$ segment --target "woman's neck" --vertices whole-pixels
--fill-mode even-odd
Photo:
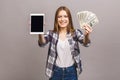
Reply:
[[[63,41],[66,39],[67,29],[65,28],[60,28],[59,35],[59,39]]]
[[[59,33],[65,33],[66,35],[67,31],[67,28],[60,28],[60,29]]]

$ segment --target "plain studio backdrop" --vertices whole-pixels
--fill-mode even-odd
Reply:
[[[76,14],[79,10],[80,11],[86,10],[94,12],[97,16],[99,20],[99,24],[97,24],[94,28],[93,26],[93,31],[91,34],[91,39],[92,43],[90,47],[86,48],[80,45],[82,62],[83,66],[83,71],[81,75],[79,76],[79,80],[120,80],[120,27],[120,1],[118,0],[0,0],[0,80],[48,80],[48,79],[45,75],[45,67],[48,49],[48,44],[46,47],[42,48],[39,47],[37,42],[38,40],[38,35],[32,35],[28,34],[30,33],[29,27],[30,28],[29,22],[30,18],[30,13],[44,13],[45,15],[45,32],[53,28],[55,11],[60,6],[67,6],[70,10],[72,15],[73,21],[75,28],[79,28],[79,25]]]

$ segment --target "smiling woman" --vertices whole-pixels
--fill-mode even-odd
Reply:
[[[67,13],[63,10],[59,12],[58,17],[58,21],[59,27],[60,27],[63,28],[61,27],[66,28],[67,24],[68,26],[69,21]]]
[[[62,6],[58,8],[55,15],[54,26],[54,30],[52,31],[57,32],[62,31],[60,30],[61,28],[68,31],[69,32],[73,33],[74,31],[74,29],[72,19],[71,14],[69,9],[63,6]],[[63,25],[63,23],[64,23],[64,24]],[[65,28],[62,28],[63,27]]]
[[[47,34],[41,34],[40,33],[38,42],[41,47],[47,45],[45,44],[49,43],[49,48],[47,61],[46,68],[46,73],[48,77],[49,75],[50,80],[66,80],[64,79],[71,80],[78,80],[77,72],[78,73],[80,74],[82,71],[80,55],[80,51],[79,49],[78,42],[84,45],[84,46],[88,46],[90,42],[89,37],[90,32],[92,31],[90,27],[89,29],[89,26],[84,26],[85,33],[84,34],[78,29],[74,29],[72,21],[72,19],[70,11],[67,7],[63,6],[62,6],[58,8],[55,15],[54,25],[54,29],[47,32]]]

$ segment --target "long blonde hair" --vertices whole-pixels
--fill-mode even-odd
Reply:
[[[73,26],[72,17],[70,11],[67,7],[63,6],[62,6],[58,8],[55,14],[54,25],[53,33],[54,32],[55,32],[59,33],[60,29],[58,23],[58,15],[61,10],[67,11],[66,12],[68,16],[69,22],[69,23],[67,27],[67,32],[69,33],[73,33],[75,31]]]

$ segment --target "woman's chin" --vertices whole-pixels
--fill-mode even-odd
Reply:
[[[59,27],[64,28],[66,27],[66,25],[62,25]]]

